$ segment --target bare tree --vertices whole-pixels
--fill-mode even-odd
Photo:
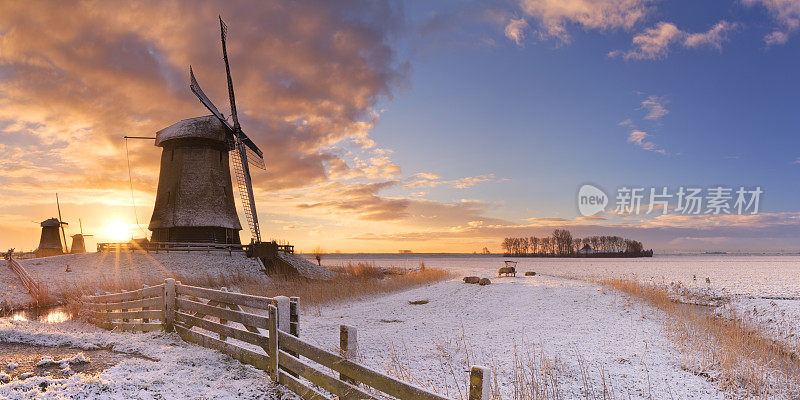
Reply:
[[[321,260],[324,254],[323,250],[320,245],[313,249],[313,254],[320,267],[321,265]]]

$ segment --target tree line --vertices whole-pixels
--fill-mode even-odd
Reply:
[[[508,237],[503,240],[502,247],[506,256],[543,256],[547,255],[558,256],[565,256],[576,255],[587,243],[596,254],[619,254],[652,256],[652,250],[645,251],[641,242],[616,236],[590,236],[583,238],[573,238],[572,234],[566,229],[555,229],[550,237]]]

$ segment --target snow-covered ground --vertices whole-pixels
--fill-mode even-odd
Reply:
[[[724,399],[716,384],[683,368],[681,358],[672,342],[665,336],[659,311],[618,293],[593,284],[557,276],[605,276],[613,274],[636,274],[640,279],[682,283],[686,287],[730,296],[735,306],[767,326],[798,326],[799,316],[800,257],[725,256],[659,257],[648,259],[519,259],[517,277],[495,277],[504,257],[342,256],[323,258],[323,264],[340,265],[355,261],[368,261],[381,266],[415,268],[423,261],[427,267],[444,267],[456,273],[456,279],[397,293],[301,310],[301,336],[330,350],[338,347],[338,326],[344,324],[357,327],[361,361],[379,370],[400,373],[456,399],[464,395],[468,364],[482,364],[495,368],[504,398],[510,398],[513,359],[530,351],[558,359],[557,373],[563,398],[585,398],[583,377],[587,372],[596,390],[601,384],[601,373],[612,387],[616,398]],[[48,396],[65,398],[82,391],[102,397],[152,397],[153,392],[166,392],[165,397],[214,397],[223,390],[238,390],[231,398],[278,398],[264,374],[211,351],[180,342],[175,335],[109,333],[79,322],[48,325],[31,322],[0,320],[0,341],[74,346],[78,348],[107,347],[117,351],[134,352],[160,361],[128,359],[95,377],[79,374],[64,379],[32,377],[30,382],[17,380],[0,386],[0,398],[19,396],[20,390],[37,388],[37,379],[53,379]],[[86,276],[100,275],[107,279],[156,271],[158,266],[141,267],[133,259],[129,265],[115,260],[110,267],[96,268]],[[459,278],[468,275],[491,277],[493,284],[486,286],[463,284]],[[190,261],[158,260],[162,266],[192,270]],[[61,273],[53,260],[38,273]],[[540,274],[531,278],[522,275],[529,269]],[[410,305],[410,301],[425,300],[426,304]]]
[[[532,271],[553,275],[583,277],[604,277],[618,275],[635,276],[641,280],[667,284],[674,283],[693,291],[708,293],[731,300],[728,304],[746,317],[750,317],[775,333],[775,338],[793,345],[800,345],[800,255],[737,255],[733,254],[671,255],[657,255],[651,258],[610,259],[560,258],[515,258],[498,256],[401,254],[387,255],[360,254],[356,255],[332,254],[324,256],[323,262],[329,265],[343,265],[354,262],[368,262],[383,266],[392,266],[408,268],[417,267],[423,262],[429,267],[445,268],[459,275],[494,276],[505,260],[518,261],[517,272]]]
[[[280,399],[285,397],[294,398],[286,389],[271,383],[264,372],[243,364],[218,352],[185,343],[175,334],[152,333],[148,334],[124,334],[105,331],[82,322],[66,322],[55,324],[0,319],[0,347],[5,343],[23,343],[42,346],[68,346],[80,349],[106,348],[114,351],[145,356],[128,358],[96,375],[77,373],[66,377],[34,376],[23,379],[16,378],[9,383],[0,384],[0,399],[23,399],[40,398],[63,399]],[[9,369],[9,360],[0,360],[0,370],[5,371]],[[48,357],[47,348],[42,348],[42,356]]]
[[[468,351],[472,364],[495,365],[503,398],[509,398],[513,390],[511,382],[515,349],[520,356],[533,348],[561,361],[560,377],[563,399],[583,397],[582,365],[587,367],[596,387],[600,385],[600,370],[604,371],[618,398],[720,399],[724,397],[712,383],[683,369],[671,341],[665,336],[657,313],[623,296],[588,283],[547,276],[523,277],[492,278],[492,284],[487,286],[472,285],[453,280],[377,298],[307,309],[301,316],[301,336],[327,348],[337,348],[339,324],[353,325],[358,331],[358,343],[363,362],[379,370],[407,370],[419,383],[458,399],[465,390]],[[427,299],[427,304],[413,305],[408,302]]]
[[[215,277],[231,277],[239,279],[266,279],[261,267],[256,260],[245,257],[243,253],[211,252],[189,252],[149,253],[138,252],[114,252],[75,254],[23,260],[18,261],[32,276],[47,288],[49,294],[56,299],[84,287],[92,288],[100,284],[113,285],[119,283],[125,286],[132,283],[139,287],[143,284],[158,284],[170,277],[201,279],[206,276]],[[17,307],[30,304],[33,300],[10,269],[0,260],[2,266],[0,276],[1,289],[0,296],[8,296]]]

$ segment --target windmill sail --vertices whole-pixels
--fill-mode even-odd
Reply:
[[[265,170],[263,153],[241,129],[236,108],[233,86],[227,54],[226,43],[226,37],[227,27],[220,17],[220,24],[223,55],[225,65],[233,125],[227,120],[201,89],[190,65],[190,89],[207,109],[223,123],[231,131],[228,140],[228,147],[232,152],[231,159],[242,204],[252,237],[257,242],[261,241],[259,224],[256,210],[249,165]]]

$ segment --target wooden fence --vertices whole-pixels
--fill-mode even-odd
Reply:
[[[340,329],[340,348],[338,352],[330,352],[299,338],[299,299],[280,296],[269,298],[185,285],[168,278],[164,284],[128,292],[85,297],[84,301],[94,323],[110,329],[149,331],[157,329],[174,330],[186,341],[223,352],[238,360],[267,372],[272,380],[285,386],[305,399],[321,400],[340,399],[381,399],[385,398],[435,400],[449,400],[442,396],[402,381],[353,361],[357,351],[356,330],[343,324]],[[484,367],[476,366],[470,371],[469,400],[489,400],[490,371]]]
[[[19,278],[37,303],[42,299],[42,297],[44,290],[38,281],[34,280],[32,277],[13,256],[9,256],[8,259],[9,263],[9,267]]]
[[[97,244],[97,252],[121,252],[139,250],[150,251],[158,253],[159,251],[166,252],[190,252],[197,251],[201,252],[222,251],[230,253],[235,252],[247,252],[252,246],[248,244],[201,243],[175,242],[148,242],[144,243],[128,242],[102,242]],[[277,251],[290,253],[294,253],[294,245],[276,245]]]

